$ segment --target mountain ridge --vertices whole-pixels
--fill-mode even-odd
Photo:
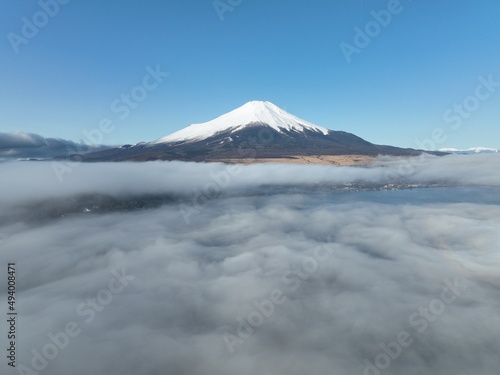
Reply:
[[[353,155],[375,157],[379,155],[404,156],[416,156],[425,151],[415,149],[373,144],[351,133],[337,130],[331,130],[314,124],[289,113],[270,102],[258,101],[250,101],[239,107],[208,122],[190,125],[183,129],[151,142],[144,142],[134,145],[127,145],[104,151],[78,155],[78,159],[84,161],[127,161],[176,160],[202,162],[213,162],[217,161],[259,159],[281,160],[315,156],[330,156]],[[430,152],[441,156],[446,153]]]
[[[481,147],[474,147],[466,149],[446,148],[442,148],[437,151],[444,152],[455,154],[476,154],[495,153],[499,153],[500,151],[500,150],[495,148]]]

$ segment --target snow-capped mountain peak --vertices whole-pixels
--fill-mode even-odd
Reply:
[[[327,135],[329,130],[306,121],[295,116],[278,107],[272,103],[267,101],[250,101],[242,106],[215,119],[205,123],[193,124],[181,130],[152,142],[154,144],[176,142],[188,142],[201,140],[212,136],[219,132],[239,130],[248,126],[261,124],[270,127],[279,132],[288,131],[303,132],[307,130],[318,132]]]

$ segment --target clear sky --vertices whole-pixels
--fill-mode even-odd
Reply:
[[[219,14],[212,0],[72,0],[56,9],[52,6],[43,11],[40,3],[56,0],[1,2],[0,10],[0,132],[23,131],[74,140],[84,139],[83,131],[97,128],[102,118],[110,118],[116,128],[102,139],[105,144],[137,143],[156,139],[196,122],[208,121],[251,100],[268,100],[296,115],[327,128],[352,132],[372,142],[417,148],[416,140],[430,139],[434,133],[437,147],[500,147],[500,82],[500,52],[500,2],[496,0],[401,0],[399,6],[396,0],[219,0]],[[135,89],[136,95],[147,93],[145,99],[128,113],[111,111],[111,104]],[[148,67],[155,68],[170,74],[152,90],[139,89]],[[340,43],[357,48],[348,61]],[[356,27],[372,35],[355,41]],[[35,22],[36,36],[26,22]],[[379,21],[370,13],[382,11]],[[465,108],[453,107],[465,101]],[[154,82],[148,79],[147,84],[152,89]]]

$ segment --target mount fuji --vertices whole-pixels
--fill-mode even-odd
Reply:
[[[251,101],[236,109],[213,120],[205,123],[191,125],[183,129],[168,136],[162,138],[152,143],[189,142],[210,138],[219,133],[230,131],[233,132],[252,126],[262,126],[269,127],[280,133],[293,131],[302,133],[306,130],[321,133],[324,135],[328,135],[328,129],[320,127],[297,117],[289,113],[269,102],[257,101]]]
[[[89,161],[122,161],[131,160],[140,161],[163,160],[206,161],[229,161],[229,162],[254,160],[277,160],[346,155],[373,156],[382,155],[405,156],[416,156],[424,151],[373,144],[353,134],[342,131],[335,131],[319,126],[295,116],[267,101],[250,101],[243,106],[205,123],[193,124],[174,133],[150,142],[144,142],[134,145],[127,145],[104,151],[78,155],[78,160]]]

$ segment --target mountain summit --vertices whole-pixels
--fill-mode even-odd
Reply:
[[[175,142],[191,142],[208,138],[213,136],[218,133],[229,131],[234,132],[250,126],[265,126],[270,127],[278,132],[288,131],[303,132],[306,130],[317,132],[327,136],[329,130],[313,124],[305,120],[299,118],[287,112],[270,102],[266,101],[251,101],[238,108],[215,119],[208,122],[197,124],[193,124],[181,130],[152,142],[153,144]]]
[[[117,161],[134,160],[138,161],[161,160],[240,162],[271,161],[280,162],[316,162],[347,155],[354,156],[371,156],[384,155],[405,156],[420,155],[422,151],[373,144],[353,134],[342,131],[335,131],[319,126],[295,116],[267,101],[250,101],[242,106],[205,123],[193,124],[172,134],[148,143],[140,143],[136,145],[126,145],[118,148],[78,156],[79,160],[88,161]]]

